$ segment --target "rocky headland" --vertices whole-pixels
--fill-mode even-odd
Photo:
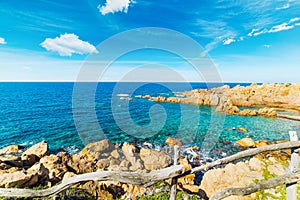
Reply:
[[[299,113],[300,109],[300,84],[264,84],[260,85],[255,83],[248,86],[236,86],[231,88],[227,85],[218,88],[206,89],[197,89],[190,91],[180,93],[177,97],[162,97],[164,96],[153,97],[147,94],[143,97],[156,102],[164,102],[186,104],[190,104],[210,106],[215,106],[217,112],[223,112],[229,114],[234,114],[244,116],[255,116],[278,117],[286,118],[294,120],[300,120],[300,117],[296,115],[291,116],[289,115],[278,114],[277,111],[282,111],[286,109],[290,109]],[[252,109],[245,109],[250,108]]]
[[[106,139],[93,143],[89,144],[77,154],[69,154],[65,152],[61,152],[54,154],[50,154],[48,143],[43,141],[31,147],[25,149],[17,145],[7,146],[0,150],[0,188],[29,188],[38,189],[51,187],[65,181],[70,177],[85,173],[100,171],[126,171],[144,173],[168,167],[173,164],[172,151],[172,146],[177,145],[181,146],[181,155],[179,160],[179,164],[183,165],[186,172],[194,167],[206,164],[201,156],[199,148],[182,146],[182,142],[175,138],[168,138],[165,143],[169,152],[157,150],[145,147],[139,147],[132,143],[125,142],[121,145],[115,145]],[[191,199],[199,198],[206,199],[225,188],[232,187],[242,187],[258,181],[262,181],[285,173],[290,157],[290,151],[279,151],[271,153],[262,153],[249,160],[238,162],[214,169],[209,170],[204,173],[189,174],[178,179],[178,187],[180,199]],[[58,195],[59,198],[92,199],[144,199],[148,196],[158,199],[166,197],[170,191],[171,180],[167,180],[150,187],[143,187],[115,181],[89,181],[78,184]],[[264,146],[275,143],[265,141],[254,141],[248,138],[244,138],[236,143],[241,149]],[[266,191],[269,195],[281,196],[284,188],[279,188]],[[254,199],[259,198],[260,192],[246,197],[231,197],[228,199]],[[186,156],[188,151],[191,156]]]

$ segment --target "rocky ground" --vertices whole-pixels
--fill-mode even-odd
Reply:
[[[224,112],[228,114],[235,114],[245,116],[255,116],[278,117],[282,117],[296,120],[300,120],[300,116],[291,116],[281,115],[276,112],[277,108],[286,109],[290,109],[300,112],[300,84],[264,84],[260,85],[256,84],[251,85],[246,87],[238,85],[232,88],[226,85],[222,87],[210,89],[198,89],[181,93],[178,97],[162,97],[164,96],[153,97],[146,95],[143,97],[158,102],[167,102],[174,103],[191,104],[212,106],[216,106],[216,112]],[[241,109],[238,107],[260,107],[257,109]]]
[[[56,154],[50,154],[48,144],[43,141],[27,149],[25,149],[17,145],[8,146],[0,150],[0,187],[5,188],[33,188],[38,189],[50,187],[65,181],[68,178],[80,174],[91,172],[108,170],[117,171],[133,171],[141,173],[145,173],[150,171],[164,168],[172,164],[173,160],[171,156],[166,152],[159,151],[149,148],[139,148],[134,144],[125,142],[120,146],[112,144],[109,140],[105,139],[94,143],[89,144],[77,154],[68,154],[65,152],[60,152]],[[290,157],[290,152],[286,151],[280,151],[273,153],[264,153],[248,160],[210,170],[204,173],[192,174],[186,176],[179,179],[178,189],[183,192],[179,192],[179,199],[196,199],[201,197],[204,199],[227,187],[241,187],[279,175],[284,174]],[[171,180],[166,180],[148,188],[112,181],[103,181],[99,182],[91,181],[79,184],[59,195],[60,198],[71,199],[114,199],[118,198],[123,199],[166,199],[169,192]],[[193,162],[186,157],[181,156],[179,163],[183,165],[186,171],[197,165],[206,164],[198,161],[202,157],[196,153],[197,147],[184,148],[191,152]],[[262,146],[272,144],[267,141],[254,141],[249,138],[245,138],[236,142],[242,149]],[[230,197],[230,199],[256,199],[263,195],[283,196],[284,188],[275,189],[269,190],[262,194],[258,193],[245,197]],[[175,138],[167,138],[166,143],[170,151],[174,145],[182,145],[182,142]]]

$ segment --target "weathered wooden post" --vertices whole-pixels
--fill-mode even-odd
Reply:
[[[290,165],[288,171],[290,172],[294,172],[298,169],[299,163],[299,156],[297,152],[295,152],[295,148],[292,148],[291,151],[291,160]],[[297,200],[297,183],[293,184],[291,184],[286,186],[286,194],[287,200]],[[290,141],[298,141],[298,137],[296,131],[289,131],[290,139]]]
[[[177,178],[172,178],[171,185],[171,187],[170,200],[176,200],[177,186]],[[174,166],[178,164],[178,162],[180,155],[180,150],[179,146],[175,145],[174,148],[174,164],[173,164]]]

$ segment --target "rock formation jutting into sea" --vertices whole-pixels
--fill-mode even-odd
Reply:
[[[160,96],[156,97],[152,97],[148,95],[144,96],[144,97],[156,102],[165,102],[187,104],[191,104],[212,106],[216,106],[216,112],[224,112],[228,114],[234,114],[244,116],[255,116],[278,117],[286,118],[296,120],[300,120],[299,116],[282,115],[275,112],[284,109],[289,109],[297,111],[300,111],[300,84],[264,84],[260,85],[255,83],[248,86],[236,86],[231,88],[227,85],[218,88],[206,89],[197,89],[185,92],[179,94],[179,97],[166,97]],[[248,108],[248,107],[253,109],[242,109],[238,107]]]

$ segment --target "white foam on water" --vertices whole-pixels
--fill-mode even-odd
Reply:
[[[130,95],[128,94],[124,94],[120,93],[122,94],[117,94],[117,96],[122,97],[128,97]]]

